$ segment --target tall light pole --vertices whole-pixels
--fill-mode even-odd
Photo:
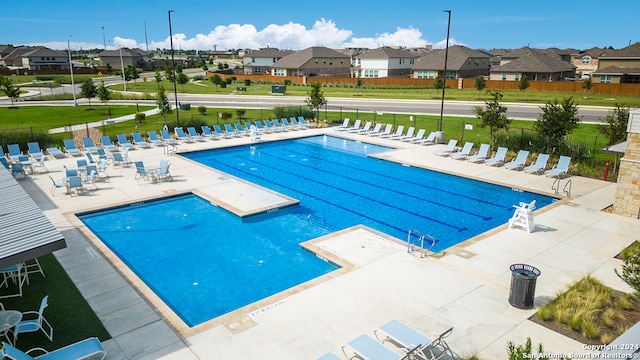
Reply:
[[[68,42],[68,50],[69,62],[71,79],[73,98],[73,105],[74,107],[78,106],[76,97],[75,86],[73,70],[73,66],[72,62],[70,46],[70,39],[72,35],[69,35]]]
[[[442,130],[443,116],[444,105],[446,84],[447,74],[448,50],[449,44],[450,24],[451,16],[451,10],[442,10],[448,13],[448,21],[446,43],[445,52],[443,81],[442,94],[440,114],[437,136],[437,143],[444,143],[444,131]]]
[[[127,89],[127,83],[125,74],[125,70],[123,60],[122,51],[122,47],[120,47],[119,51],[121,63],[121,68],[122,76],[124,84],[124,90],[126,93]]]
[[[106,40],[104,30],[104,26],[101,26],[103,38],[104,50],[108,49],[106,47]]]
[[[179,117],[178,101],[177,92],[176,78],[175,65],[174,55],[173,40],[172,32],[171,17],[171,13],[176,10],[168,10],[168,16],[170,36],[171,55],[172,65],[172,72],[174,92],[175,102],[176,118],[177,126],[180,126]]]

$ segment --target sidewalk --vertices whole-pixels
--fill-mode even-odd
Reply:
[[[136,114],[129,114],[121,117],[106,119],[99,121],[57,128],[50,129],[48,133],[57,133],[73,131],[86,129],[88,127],[93,128],[100,127],[100,126],[113,124],[131,120],[133,120]],[[141,112],[148,116],[150,116],[159,113],[158,107],[157,108]]]

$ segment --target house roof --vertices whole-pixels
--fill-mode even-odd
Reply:
[[[55,50],[44,47],[37,47],[33,49],[22,54],[21,57],[65,57],[69,55],[66,52],[57,50]]]
[[[605,58],[640,58],[640,42],[637,42],[624,48],[618,50],[610,51],[606,54],[600,57]]]
[[[609,66],[602,69],[598,69],[598,70],[592,73],[592,75],[640,75],[640,68],[634,67],[625,67],[613,66]]]
[[[149,53],[140,49],[136,48],[132,49],[126,48],[122,48],[122,57],[132,57],[136,58],[141,57],[145,57],[149,56]],[[120,57],[120,49],[116,50],[105,50],[99,53],[99,57]]]
[[[311,47],[306,49],[295,52],[283,57],[271,66],[274,68],[299,68],[301,67],[310,60],[314,58],[327,58],[350,59],[349,55],[344,54],[332,49],[324,47]]]
[[[606,54],[608,50],[606,49],[599,48],[595,47],[592,48],[583,50],[580,50],[572,54],[572,57],[577,58],[581,58],[587,55],[591,57],[592,58],[596,59]]]
[[[416,58],[420,56],[419,54],[403,49],[399,49],[388,47],[382,47],[370,50],[363,53],[359,55],[360,58],[367,59],[378,59],[401,58]]]
[[[4,167],[0,167],[0,196],[3,200],[0,204],[0,268],[18,264],[66,247],[66,243],[64,238],[25,190]]]
[[[527,72],[550,73],[572,71],[577,67],[567,62],[559,60],[555,54],[551,55],[544,51],[525,47],[510,52],[502,57],[502,59],[513,59],[510,61],[502,65],[496,66],[491,69],[492,72]]]
[[[256,50],[251,50],[245,53],[244,57],[270,58],[281,58],[294,52],[291,50],[280,50],[276,48],[263,48]]]
[[[454,45],[449,48],[447,63],[447,70],[460,70],[469,58],[484,58],[489,59],[488,55],[461,45]],[[432,51],[420,57],[414,67],[414,70],[443,70],[444,66],[445,50],[443,49]]]

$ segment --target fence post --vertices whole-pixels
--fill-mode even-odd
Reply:
[[[86,133],[86,137],[87,137],[91,136],[89,134],[89,128],[88,123],[85,123]]]

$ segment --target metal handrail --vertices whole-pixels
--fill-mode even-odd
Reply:
[[[572,181],[573,180],[569,179],[563,188],[563,192],[569,197],[571,196],[570,193],[571,191]],[[567,192],[567,187],[569,188]]]

